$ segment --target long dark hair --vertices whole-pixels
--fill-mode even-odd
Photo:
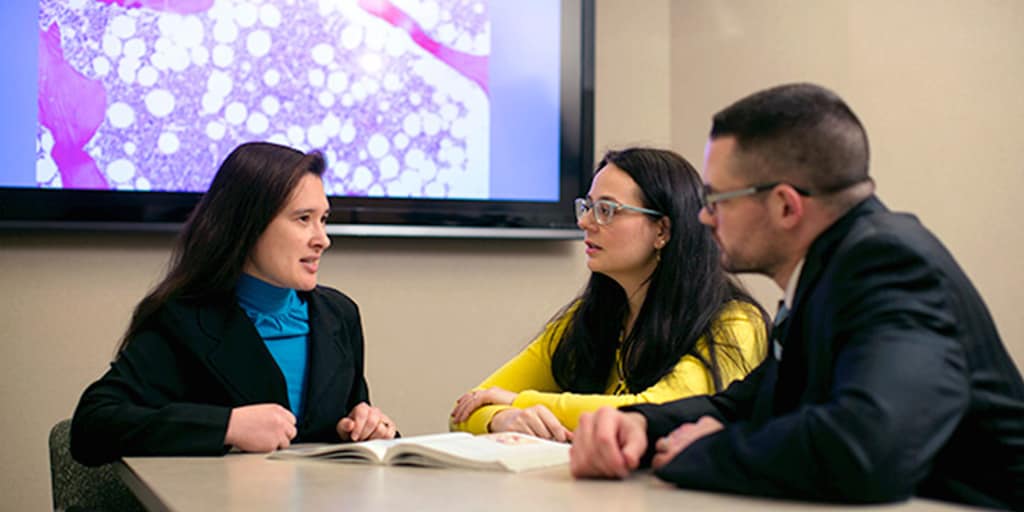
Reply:
[[[688,354],[696,357],[709,369],[716,391],[723,388],[721,365],[723,357],[741,369],[747,367],[737,345],[726,329],[716,329],[716,319],[730,301],[743,301],[755,306],[766,324],[767,314],[721,267],[718,248],[709,231],[699,221],[701,180],[695,169],[681,156],[671,151],[647,148],[631,148],[607,153],[597,166],[597,171],[611,163],[626,173],[637,183],[642,195],[643,207],[662,212],[670,219],[670,237],[660,253],[660,260],[649,279],[646,296],[631,331],[624,334],[621,345],[621,367],[626,385],[632,394],[648,388],[669,373],[683,356]],[[556,317],[570,316],[565,329],[551,335],[559,338],[552,359],[552,370],[556,383],[564,390],[582,393],[602,393],[606,389],[629,306],[626,293],[616,281],[601,273],[593,273],[581,295],[563,309]],[[703,336],[707,344],[707,358],[698,351],[697,342]]]
[[[210,186],[190,215],[177,238],[165,276],[136,307],[129,326],[117,350],[122,352],[133,337],[153,314],[172,298],[200,303],[229,296],[233,293],[246,259],[262,233],[285,204],[302,177],[308,172],[321,177],[326,163],[318,152],[306,154],[285,146],[262,142],[244,143],[234,149],[222,163]]]

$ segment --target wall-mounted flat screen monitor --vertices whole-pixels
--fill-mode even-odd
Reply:
[[[6,47],[5,79],[0,84],[0,152],[7,162],[0,170],[0,228],[174,230],[184,221],[227,154],[241,142],[263,140],[324,153],[328,165],[323,181],[332,206],[329,231],[336,234],[398,236],[484,236],[522,238],[567,238],[577,236],[571,201],[585,189],[592,166],[593,3],[589,0],[44,0],[10,2],[0,16]]]

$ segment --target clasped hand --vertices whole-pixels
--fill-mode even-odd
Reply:
[[[237,407],[232,409],[224,442],[245,452],[268,452],[289,447],[292,439],[297,435],[296,419],[292,412],[278,404],[266,403]],[[373,439],[392,439],[396,434],[396,425],[380,409],[361,402],[350,411],[349,415],[338,422],[335,428],[343,441],[361,441]]]
[[[288,447],[292,439],[297,435],[296,418],[289,410],[275,403],[266,403],[237,407],[231,410],[224,442],[241,450],[249,452],[266,452]]]
[[[548,408],[542,405],[536,405],[526,408],[510,408],[496,413],[491,419],[489,430],[493,432],[519,432],[542,438],[564,442],[572,440],[573,433],[566,428]],[[452,420],[456,423],[461,423],[467,420],[475,410],[487,405],[512,405],[519,394],[499,387],[492,387],[484,390],[476,390],[465,394],[457,399],[457,403],[451,414]]]
[[[394,422],[378,408],[361,401],[357,406],[352,409],[347,417],[341,419],[337,425],[337,431],[342,440],[356,442],[377,439],[391,439],[395,437],[397,428]]]
[[[595,412],[582,414],[575,435],[574,443],[570,451],[570,470],[576,478],[625,478],[637,467],[648,446],[646,417],[636,412],[622,412],[608,407],[604,407]],[[719,421],[709,416],[704,416],[694,423],[685,423],[657,441],[652,466],[657,469],[665,465],[698,439],[721,430],[723,426]]]

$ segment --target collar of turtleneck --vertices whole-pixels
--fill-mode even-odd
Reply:
[[[305,335],[309,333],[308,318],[308,310],[305,303],[294,289],[277,287],[243,272],[237,285],[236,294],[240,304],[254,324],[263,339],[268,340]]]

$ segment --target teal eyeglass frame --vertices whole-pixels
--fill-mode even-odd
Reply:
[[[616,212],[620,210],[627,210],[650,215],[662,217],[666,214],[655,210],[639,207],[627,205],[608,199],[601,199],[594,201],[587,198],[576,198],[574,201],[574,210],[577,221],[580,221],[589,211],[593,210],[595,221],[600,225],[607,225],[611,223]]]

